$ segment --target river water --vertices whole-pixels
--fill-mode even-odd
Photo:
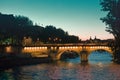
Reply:
[[[64,61],[59,61],[52,63],[46,63],[34,65],[24,66],[20,67],[16,67],[2,71],[0,73],[0,80],[120,80],[120,65],[116,64],[111,61],[112,59],[111,55],[109,53],[105,52],[93,52],[89,57],[89,62],[87,63],[81,63],[79,57],[74,59],[68,59]]]

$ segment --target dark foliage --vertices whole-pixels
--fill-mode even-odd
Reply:
[[[11,44],[21,44],[21,43],[23,39],[23,37],[30,37],[34,40],[32,41],[36,41],[39,37],[39,41],[40,40],[45,43],[75,43],[79,41],[79,38],[77,36],[73,36],[67,35],[69,34],[60,28],[57,29],[56,27],[51,25],[44,27],[38,25],[34,25],[32,21],[27,17],[23,16],[15,16],[11,14],[10,15],[6,14],[1,14],[0,12],[0,42],[5,40],[7,39],[11,39],[13,43]]]
[[[115,38],[115,42],[110,44],[113,44],[111,45],[115,54],[115,58],[116,60],[120,60],[120,0],[101,0],[100,6],[101,5],[102,6],[102,10],[106,12],[107,12],[107,13],[106,17],[101,18],[102,21],[107,25],[109,26],[107,28],[106,26],[106,31],[107,31],[113,34],[114,38]]]

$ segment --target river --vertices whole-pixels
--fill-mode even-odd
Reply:
[[[89,58],[89,62],[87,63],[82,63],[80,62],[80,58],[78,57],[74,59],[68,59],[64,61],[59,61],[52,63],[45,63],[41,64],[33,65],[26,66],[16,67],[9,69],[1,71],[0,72],[0,80],[120,80],[120,65],[118,64],[116,64],[111,61],[112,59],[112,58],[110,54],[106,52],[94,52],[90,54]]]

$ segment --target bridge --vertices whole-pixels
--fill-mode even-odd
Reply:
[[[53,60],[60,60],[62,54],[65,54],[63,53],[67,51],[71,51],[76,52],[80,57],[82,62],[83,61],[88,61],[88,57],[93,51],[102,50],[106,51],[113,55],[113,53],[111,49],[111,47],[109,47],[106,43],[102,44],[85,44],[81,43],[77,44],[77,43],[75,44],[48,44],[34,45],[25,45],[22,51],[24,53],[32,53],[30,54],[34,57],[44,57],[51,56]]]

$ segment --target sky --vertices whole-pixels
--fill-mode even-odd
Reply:
[[[105,12],[101,11],[100,0],[0,0],[0,12],[4,14],[8,14],[21,15],[29,17],[33,22],[39,24],[37,25],[41,25],[45,27],[47,25],[53,25],[58,28],[62,28],[65,31],[69,31],[67,32],[71,35],[74,35],[79,36],[80,39],[85,40],[90,38],[90,35],[94,40],[95,36],[100,39],[109,39],[113,38],[112,34],[108,34],[110,33],[105,31],[106,27],[105,23],[101,23],[103,22],[99,19],[102,17],[104,17],[106,16]]]

